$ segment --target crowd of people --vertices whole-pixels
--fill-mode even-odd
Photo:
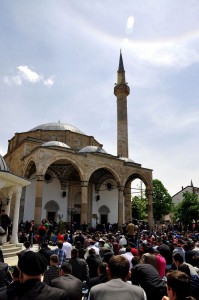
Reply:
[[[69,299],[79,300],[83,298],[91,300],[121,299],[156,300],[173,300],[194,299],[199,300],[199,235],[198,231],[185,232],[177,230],[171,226],[156,226],[151,232],[144,223],[137,225],[131,222],[122,226],[121,231],[116,230],[114,226],[109,226],[100,231],[96,230],[88,230],[85,225],[84,230],[75,230],[73,226],[67,227],[61,223],[58,227],[46,220],[42,220],[41,224],[36,228],[33,220],[19,226],[19,238],[24,233],[24,249],[18,253],[18,266],[12,266],[12,272],[8,272],[10,266],[1,261],[0,266],[0,299],[10,299],[14,300],[21,299]],[[33,243],[38,244],[37,252],[33,251]]]

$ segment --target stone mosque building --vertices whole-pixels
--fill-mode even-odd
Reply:
[[[50,123],[40,125],[26,132],[17,133],[8,141],[8,151],[4,158],[10,172],[31,182],[22,188],[19,211],[19,222],[34,219],[36,224],[40,224],[41,220],[44,218],[58,222],[61,220],[69,222],[73,221],[82,224],[87,224],[94,227],[98,224],[117,223],[119,227],[124,223],[128,223],[131,218],[131,184],[133,180],[138,179],[142,180],[145,185],[148,198],[148,218],[149,226],[152,227],[153,220],[152,201],[152,170],[144,168],[140,164],[135,162],[128,157],[128,131],[127,108],[127,97],[130,91],[125,79],[125,72],[123,64],[122,54],[120,52],[119,65],[117,76],[117,82],[114,88],[114,94],[117,99],[117,157],[106,152],[95,138],[84,133],[76,127],[63,123]],[[14,213],[16,198],[15,194],[10,193],[10,216],[13,217]]]

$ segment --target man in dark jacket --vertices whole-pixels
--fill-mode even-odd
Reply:
[[[8,282],[7,280],[8,278],[7,279],[7,274],[6,269],[2,267],[1,269],[0,267],[0,299],[2,300],[6,300],[7,298],[6,294]],[[1,263],[2,264],[6,265],[7,264]]]
[[[140,263],[140,258],[135,256],[132,260],[133,267],[131,271],[132,284],[135,285],[141,286],[144,290],[147,296],[147,300],[162,300],[163,296],[167,294],[166,289],[166,284],[159,275],[158,271],[150,264]]]
[[[107,272],[106,274],[106,269],[108,266],[108,264],[104,262],[103,262],[99,264],[98,269],[98,276],[90,279],[89,285],[89,289],[90,289],[94,286],[98,284],[107,282],[108,281]]]
[[[9,225],[10,225],[11,221],[8,215],[6,214],[4,209],[1,210],[0,223],[1,227],[5,230],[6,233]]]
[[[53,253],[53,252],[50,247],[49,248],[47,243],[42,243],[41,246],[40,250],[38,252],[41,254],[47,259],[48,265],[50,265],[50,258]]]
[[[67,262],[69,262],[72,266],[72,275],[76,277],[82,281],[86,281],[88,285],[89,281],[89,271],[88,266],[85,260],[78,257],[78,251],[75,247],[71,252],[71,259],[68,259]]]
[[[61,266],[61,277],[56,278],[51,281],[51,286],[56,287],[62,289],[66,291],[68,295],[70,300],[81,300],[82,296],[82,282],[77,278],[72,275],[72,267],[70,263],[64,262]]]
[[[19,300],[17,299],[24,300],[47,300],[45,299],[52,300],[69,300],[68,296],[66,292],[57,288],[51,287],[41,281],[41,277],[47,266],[47,262],[45,258],[41,254],[29,251],[20,257],[18,262],[18,266],[20,270],[20,283],[19,288],[16,292],[16,296],[11,299],[14,300]]]
[[[98,276],[98,272],[97,274],[99,264],[103,262],[102,261],[101,257],[97,254],[96,255],[95,249],[91,248],[90,250],[89,248],[89,254],[86,260],[87,263],[89,268],[89,276],[90,278],[94,278],[94,277]]]

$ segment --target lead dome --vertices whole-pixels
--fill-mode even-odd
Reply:
[[[56,122],[58,123],[54,122],[52,123],[48,123],[39,125],[31,129],[30,131],[43,130],[60,130],[58,131],[63,130],[68,130],[76,133],[83,134],[85,134],[76,127],[66,123]]]
[[[70,147],[66,144],[62,142],[58,141],[50,141],[48,142],[47,142],[43,144],[42,143],[42,147],[58,147],[70,149]]]
[[[92,153],[96,152],[99,153],[103,153],[107,154],[107,153],[103,148],[95,146],[87,146],[79,150],[79,152],[84,153]]]
[[[0,170],[3,171],[8,171],[8,168],[5,161],[1,155],[0,156]]]

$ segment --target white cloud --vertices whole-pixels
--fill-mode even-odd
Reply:
[[[130,35],[132,33],[134,24],[135,21],[133,16],[129,16],[127,20],[126,29],[125,30],[126,34]]]
[[[22,78],[21,80],[20,76],[16,75],[17,76],[10,76],[12,77],[5,76],[3,79],[5,84],[9,85],[10,86],[15,85],[20,86],[22,83]]]
[[[51,87],[54,83],[53,77],[52,77],[45,79],[44,76],[37,73],[36,72],[31,70],[28,66],[22,65],[24,66],[18,66],[17,69],[17,75],[11,76],[5,76],[4,79],[4,83],[10,86],[17,85],[17,86],[21,86],[24,80],[25,81],[26,81],[33,84],[41,82],[46,86]]]
[[[49,87],[53,85],[54,84],[53,77],[51,77],[45,80],[43,80],[44,84],[45,85]]]
[[[138,41],[127,38],[124,38],[122,42],[122,46],[127,49],[133,52],[133,53],[141,63],[146,62],[153,65],[160,67],[171,67],[177,69],[181,69],[191,65],[199,62],[199,52],[198,35],[194,36],[188,40],[184,39],[177,39],[159,40],[155,40],[151,42],[145,41]]]
[[[16,68],[19,72],[19,76],[25,80],[31,82],[31,83],[35,83],[40,81],[42,80],[42,76],[33,71],[27,66],[20,66]]]

